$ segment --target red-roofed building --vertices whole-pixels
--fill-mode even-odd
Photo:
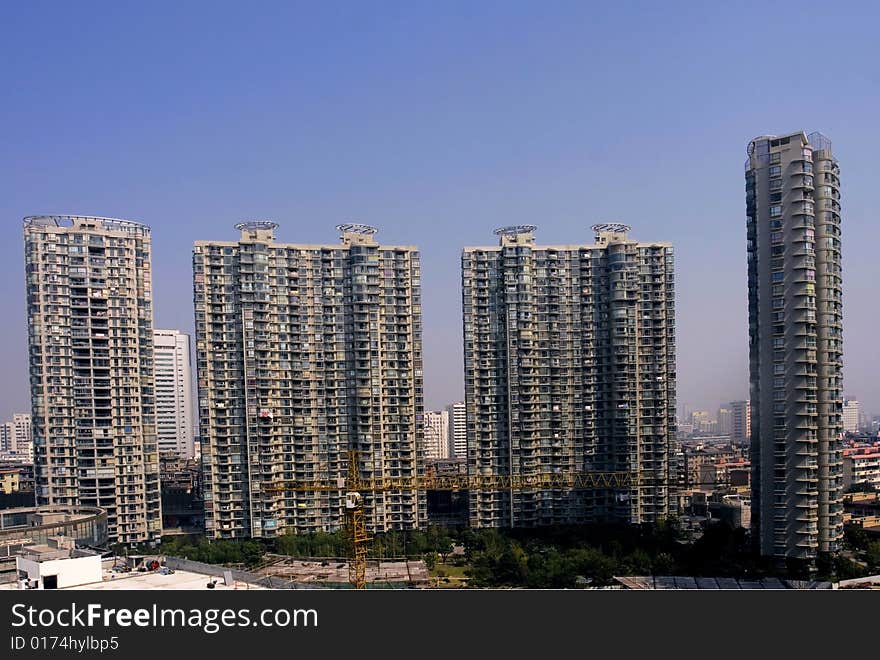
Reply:
[[[880,443],[875,443],[871,445],[846,448],[843,452],[843,476],[844,488],[848,488],[855,484],[862,483],[868,483],[880,489]]]

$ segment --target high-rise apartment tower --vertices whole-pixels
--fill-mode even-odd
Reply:
[[[850,397],[845,397],[842,410],[842,426],[844,431],[850,433],[858,433],[860,424],[860,408],[858,400]]]
[[[752,530],[759,554],[782,560],[796,560],[812,566],[818,554],[838,551],[842,535],[842,457],[840,440],[842,429],[842,313],[839,168],[828,138],[820,134],[795,133],[783,136],[761,136],[749,142],[746,166],[746,185],[750,358],[752,501]]]
[[[162,530],[154,394],[150,227],[120,219],[79,216],[33,216],[24,219],[29,353],[37,504],[97,506],[108,510],[108,536],[117,543],[157,542]]]
[[[564,472],[623,471],[637,474],[642,485],[615,489],[470,492],[470,523],[476,527],[573,524],[607,520],[637,523],[660,520],[669,513],[670,462],[675,440],[674,288],[672,247],[667,243],[639,243],[627,237],[628,227],[615,223],[594,226],[595,244],[536,246],[533,225],[496,229],[501,244],[491,247],[466,247],[462,253],[464,348],[469,473],[474,474],[527,475]]]
[[[445,408],[448,415],[448,457],[452,459],[467,459],[467,438],[466,407],[464,402],[455,402],[450,404]]]
[[[751,431],[751,406],[748,400],[735,401],[730,403],[731,417],[731,441],[736,444],[742,445],[746,444],[750,441]]]
[[[424,458],[427,460],[440,460],[449,458],[448,428],[449,424],[448,412],[445,410],[441,411],[425,411],[424,416]]]
[[[156,420],[159,451],[164,454],[173,453],[185,458],[194,458],[194,422],[190,341],[190,335],[176,330],[155,329],[154,333]]]
[[[316,492],[273,490],[272,485],[295,479],[329,485],[340,482],[348,472],[348,451],[355,450],[361,477],[418,477],[423,468],[418,459],[423,431],[420,272],[419,253],[415,247],[377,244],[373,227],[354,224],[340,225],[341,243],[329,245],[275,243],[275,222],[239,223],[239,241],[197,241],[193,255],[200,431],[206,507],[205,523],[208,536],[224,538],[273,536],[287,532],[335,531],[343,522],[346,489]],[[426,522],[425,494],[411,490],[364,493],[366,525],[372,531],[415,528]]]

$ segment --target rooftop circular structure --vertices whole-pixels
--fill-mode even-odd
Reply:
[[[274,230],[278,228],[279,224],[273,221],[259,220],[255,220],[251,221],[246,221],[238,223],[234,226],[236,230],[243,231],[257,231]]]
[[[505,235],[514,235],[530,233],[534,232],[538,227],[535,225],[510,225],[512,226],[507,226],[496,228],[493,233],[500,236]]]
[[[378,228],[374,226],[357,223],[344,223],[336,226],[337,230],[343,233],[350,233],[366,235],[372,235],[378,233]]]
[[[69,228],[82,227],[86,225],[95,225],[103,229],[147,234],[151,231],[149,226],[139,222],[118,218],[83,215],[47,215],[27,216],[23,218],[24,227],[48,227]]]
[[[0,510],[0,545],[26,542],[40,544],[45,544],[50,536],[62,536],[73,537],[79,545],[103,547],[108,543],[108,517],[106,509],[88,506],[47,505],[43,506],[5,509]]]
[[[621,223],[613,223],[601,223],[592,225],[591,229],[597,233],[604,232],[625,233],[631,230],[631,226]]]

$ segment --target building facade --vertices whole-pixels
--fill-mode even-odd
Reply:
[[[172,453],[184,458],[193,458],[195,453],[194,442],[194,421],[190,338],[188,334],[175,330],[155,329],[154,333],[156,421],[159,452],[163,454]]]
[[[880,443],[869,446],[862,446],[843,449],[843,487],[847,489],[857,484],[868,484],[880,489]]]
[[[111,542],[134,543],[158,541],[161,531],[159,476],[154,397],[150,228],[127,220],[78,216],[33,216],[24,219],[29,350],[36,493],[37,505],[98,507],[106,511]]]
[[[730,435],[732,428],[732,411],[728,408],[723,407],[718,409],[717,418],[717,426],[716,430],[719,435]]]
[[[498,229],[499,246],[465,248],[462,255],[463,309],[468,465],[470,474],[524,475],[622,471],[638,475],[642,486],[580,490],[488,491],[470,493],[470,525],[475,527],[524,526],[585,523],[608,520],[636,523],[660,520],[669,513],[670,464],[675,444],[674,284],[672,247],[667,243],[640,243],[628,238],[626,225],[595,225],[596,243],[580,245],[536,246],[533,225]]]
[[[327,246],[275,243],[275,222],[249,222],[236,225],[241,232],[239,241],[196,241],[193,255],[200,433],[204,477],[206,534],[216,538],[269,537],[289,531],[300,533],[337,530],[343,523],[345,488],[317,491],[271,489],[274,484],[294,480],[336,485],[347,475],[349,451],[355,451],[360,477],[419,477],[423,429],[420,274],[420,255],[415,247],[378,245],[374,228],[361,225],[340,225],[341,243]],[[370,531],[417,528],[426,521],[424,493],[413,491],[364,492],[365,521]]]
[[[448,420],[448,457],[454,459],[467,459],[468,452],[467,439],[466,407],[464,402],[455,402],[448,405],[446,409]]]
[[[0,424],[0,452],[7,454],[16,453],[16,448],[15,425],[11,422],[7,422]]]
[[[19,469],[13,468],[0,468],[0,493],[6,494],[8,495],[19,491],[21,484],[21,474]]]
[[[736,444],[744,445],[749,443],[751,435],[751,408],[750,401],[746,400],[744,401],[735,401],[730,403],[731,417],[731,441]]]
[[[449,429],[448,412],[444,410],[442,411],[426,411],[424,415],[424,456],[426,460],[443,460],[449,458],[449,444],[448,439]]]
[[[843,431],[849,433],[858,433],[860,429],[860,408],[858,400],[849,398],[844,400],[842,411],[842,421]]]
[[[11,421],[0,424],[0,451],[15,454],[22,456],[32,457],[33,451],[33,440],[31,415],[26,413],[14,413]]]
[[[747,231],[750,349],[752,504],[753,537],[761,555],[813,564],[818,554],[839,551],[842,534],[842,336],[839,167],[827,138],[820,134],[796,133],[781,137],[764,135],[750,142],[746,167]]]

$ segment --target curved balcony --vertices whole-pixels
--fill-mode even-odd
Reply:
[[[816,454],[818,443],[818,439],[806,441],[806,440],[799,439],[797,443],[797,449],[794,455],[799,456],[814,457]]]
[[[817,363],[817,352],[813,349],[802,349],[795,352],[794,358],[794,362],[799,363]]]
[[[811,172],[806,172],[802,170],[800,171],[794,172],[790,179],[790,186],[794,189],[806,189],[813,190],[815,183]]]
[[[812,510],[818,510],[818,502],[810,499],[798,499],[795,503],[796,508]]]
[[[818,474],[814,474],[815,470],[811,469],[803,469],[795,475],[795,481],[808,484],[818,484],[819,480]],[[811,490],[805,487],[804,487],[805,490]]]
[[[802,253],[794,255],[794,258],[790,260],[790,267],[794,270],[811,270],[815,269],[815,258],[813,254]],[[807,284],[811,282],[799,276],[793,283]],[[805,294],[801,291],[795,293],[795,295],[803,295]]]

